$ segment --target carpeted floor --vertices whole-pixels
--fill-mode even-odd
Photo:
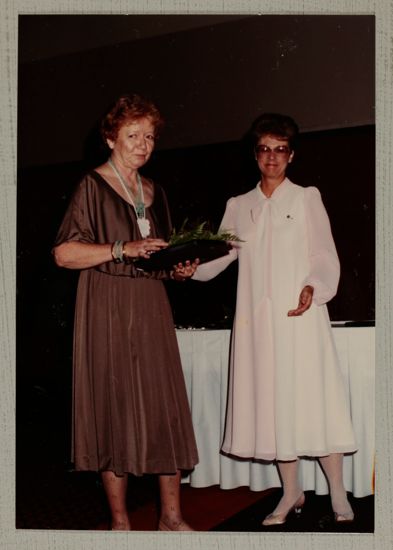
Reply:
[[[72,472],[69,461],[69,415],[60,402],[44,393],[38,387],[32,396],[19,394],[19,403],[23,397],[23,407],[19,408],[17,423],[16,466],[16,512],[15,524],[18,529],[106,530],[109,526],[108,510],[99,476],[95,473]],[[374,532],[374,496],[359,499],[350,498],[357,518],[352,524],[338,525],[334,523],[328,496],[317,496],[312,492],[306,493],[306,504],[299,519],[290,516],[284,525],[272,528],[262,527],[261,520],[274,509],[281,495],[281,490],[271,489],[260,493],[250,491],[248,487],[241,487],[231,490],[223,490],[218,487],[193,488],[186,484],[182,486],[182,506],[184,518],[198,531],[258,532],[265,531],[310,532]],[[158,518],[158,498],[157,478],[153,476],[129,477],[128,506],[133,529],[140,531],[156,530]]]
[[[274,509],[281,496],[281,491],[276,491],[265,496],[258,501],[214,527],[211,531],[234,531],[239,532],[243,531],[252,532],[259,531],[270,532],[339,532],[358,533],[374,531],[374,497],[354,498],[348,495],[355,514],[355,519],[354,523],[340,524],[335,523],[331,509],[329,496],[317,496],[311,491],[306,492],[306,503],[300,515],[291,514],[284,525],[268,527],[261,526],[261,520]]]
[[[346,525],[338,525],[334,523],[329,496],[317,496],[312,492],[306,492],[306,503],[299,518],[290,515],[285,525],[268,528],[261,526],[262,519],[274,509],[281,495],[281,490],[273,489],[260,493],[250,491],[248,487],[241,487],[231,490],[223,490],[216,486],[197,489],[184,484],[181,489],[182,507],[185,518],[197,531],[259,532],[263,531],[304,532],[374,532],[374,497],[370,496],[360,499],[350,498],[356,517],[354,522]],[[71,472],[64,465],[57,463],[45,466],[27,467],[17,472],[16,511],[16,527],[25,529],[104,530],[109,529],[109,515],[101,483],[98,474]],[[158,519],[158,495],[157,480],[155,476],[144,476],[140,478],[129,477],[128,506],[133,529],[140,531],[156,530]]]
[[[306,492],[306,503],[300,517],[290,516],[284,525],[268,528],[261,525],[262,519],[273,510],[281,495],[281,490],[271,490],[260,493],[251,492],[246,486],[231,490],[223,490],[216,486],[198,489],[183,484],[182,489],[182,510],[185,518],[197,531],[257,532],[267,531],[282,532],[374,532],[374,498],[371,496],[360,499],[350,498],[356,517],[354,522],[346,525],[338,525],[334,523],[328,496],[317,496],[312,492]],[[45,479],[43,474],[36,471],[29,481],[24,480],[24,488],[19,475],[17,495],[16,527],[25,529],[78,530],[107,530],[109,526],[109,516],[101,484],[95,474],[64,472],[62,476],[53,469],[47,470]],[[146,476],[142,478],[130,478],[128,505],[133,529],[140,531],[156,530],[158,519],[158,493],[155,477]]]

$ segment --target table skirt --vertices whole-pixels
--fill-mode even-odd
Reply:
[[[230,330],[176,330],[200,460],[194,470],[184,481],[189,482],[194,487],[205,487],[218,484],[222,489],[230,489],[242,486],[249,486],[251,490],[258,491],[281,486],[276,467],[273,463],[263,463],[231,458],[220,454],[225,420],[230,342]],[[375,429],[374,425],[375,415],[374,409],[375,403],[375,327],[341,327],[333,328],[333,332],[349,398],[354,429],[359,448],[355,454],[344,457],[344,482],[346,489],[356,497],[361,497],[373,494],[374,484]],[[329,493],[327,483],[317,460],[301,458],[299,468],[300,482],[304,490],[312,490],[320,495]]]

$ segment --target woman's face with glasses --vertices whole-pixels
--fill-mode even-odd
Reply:
[[[294,154],[289,145],[288,139],[270,135],[262,135],[255,148],[256,159],[260,170],[264,177],[274,179],[284,179],[287,166],[292,160]]]

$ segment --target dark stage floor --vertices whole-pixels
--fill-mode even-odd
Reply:
[[[17,404],[22,402],[17,417],[16,525],[19,529],[108,530],[108,510],[98,474],[73,472],[69,463],[69,427],[67,407],[51,393],[37,387],[19,394]],[[334,523],[328,496],[317,496],[312,492],[306,492],[306,504],[300,518],[289,518],[286,524],[279,527],[267,528],[261,526],[262,519],[273,510],[281,494],[281,490],[273,489],[258,493],[243,487],[231,490],[222,490],[216,486],[198,489],[186,484],[182,485],[182,501],[184,517],[196,530],[203,531],[255,532],[270,531],[301,532],[374,532],[374,496],[356,499],[350,495],[356,518],[352,524],[338,526]],[[128,502],[133,529],[143,531],[155,530],[157,525],[157,480],[153,475],[140,478],[130,477]]]

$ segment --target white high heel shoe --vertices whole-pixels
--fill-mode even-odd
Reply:
[[[343,514],[342,514],[334,512],[334,514],[335,522],[339,524],[346,523],[350,523],[354,521],[354,513],[352,512],[354,511]]]
[[[291,508],[285,513],[274,513],[274,512],[270,514],[263,520],[262,525],[264,526],[268,526],[281,525],[285,523],[288,515],[293,512],[296,516],[300,515],[305,502],[305,496],[303,491]]]
[[[342,504],[337,507],[341,508],[342,512],[336,512],[333,507],[334,517],[334,521],[338,524],[346,523],[350,523],[354,521],[354,513],[348,499],[346,499],[346,505],[341,503]]]

